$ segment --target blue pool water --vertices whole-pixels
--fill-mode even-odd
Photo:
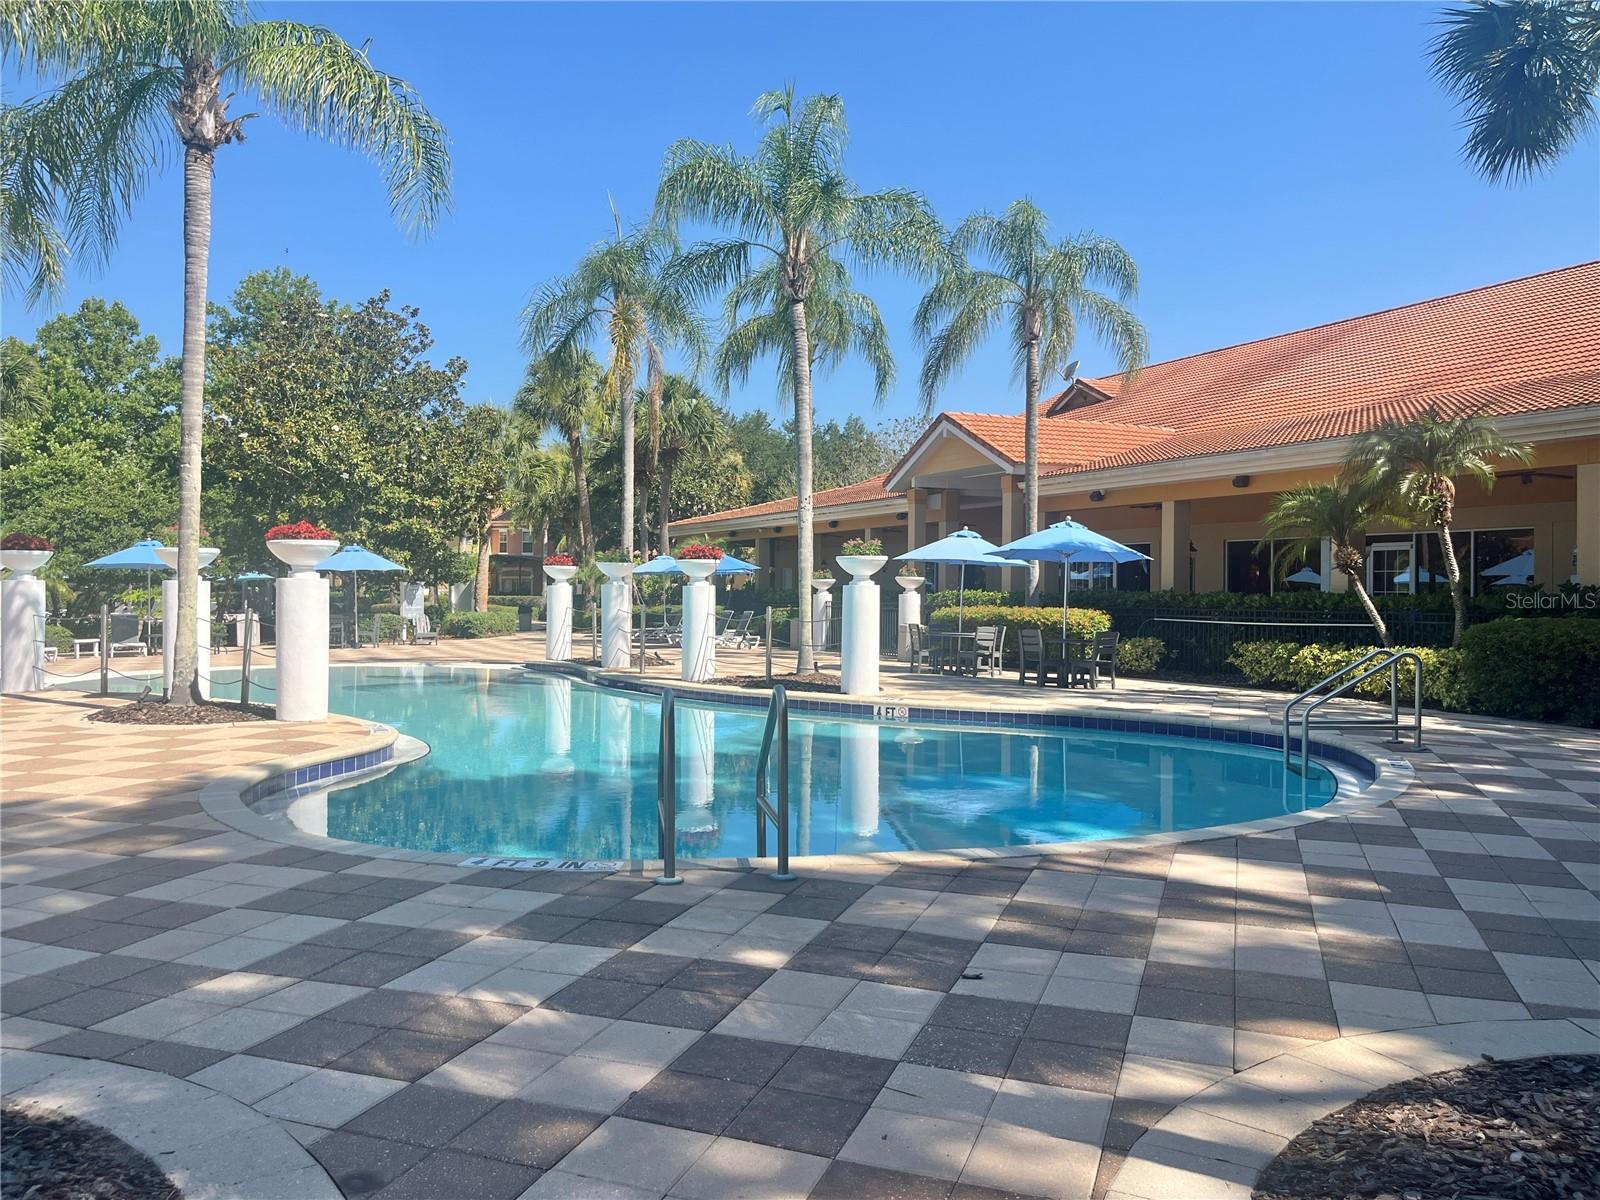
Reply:
[[[791,713],[791,776],[794,854],[1008,846],[1117,837],[1276,816],[1328,802],[1337,788],[1333,776],[1321,767],[1286,784],[1277,752],[1209,741],[1082,730],[1016,730],[884,723]],[[320,799],[295,805],[295,820],[329,836],[411,849],[511,856],[611,859],[658,856],[656,806],[658,701],[546,675],[465,667],[374,665],[332,669],[332,710],[381,721],[430,744],[431,754],[380,777],[326,793],[326,828]],[[751,855],[755,849],[754,771],[765,709],[715,707],[679,699],[677,736],[680,857]]]

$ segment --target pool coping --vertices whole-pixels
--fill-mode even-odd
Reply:
[[[401,734],[391,727],[367,720],[372,740],[331,753],[318,753],[228,770],[210,780],[198,795],[204,812],[233,829],[277,843],[395,861],[468,868],[463,860],[482,856],[468,851],[421,851],[304,832],[283,816],[259,813],[250,805],[291,790],[315,791],[353,783],[393,767],[394,747]],[[1005,846],[790,856],[790,868],[818,872],[892,863],[930,864],[1131,849],[1277,832],[1333,817],[1345,817],[1386,804],[1402,795],[1415,780],[1415,769],[1404,756],[1381,757],[1338,735],[1322,734],[1313,739],[1313,747],[1333,748],[1368,765],[1374,778],[1362,790],[1306,811],[1248,821],[1116,838]],[[718,702],[744,696],[746,705],[764,708],[766,701],[747,689],[621,679],[616,674],[582,664],[473,661],[440,664],[450,668],[518,670],[562,676],[617,692],[658,695],[669,687],[677,695]],[[994,719],[1007,716],[1044,718],[1051,714],[1005,713],[987,709],[924,709],[907,705],[906,722],[952,723],[936,714],[963,714],[973,719],[953,722],[987,729],[1102,728],[1077,717],[1077,723]],[[1253,735],[1248,741],[1220,738],[1223,744],[1281,747],[1281,735],[1266,722],[1248,718],[1134,722],[1170,727],[1228,726],[1230,732]],[[821,701],[795,694],[790,703],[795,710],[872,718],[871,701]],[[725,870],[776,869],[775,857],[684,858],[681,865],[695,869]],[[660,858],[615,860],[617,873],[659,874],[664,864]],[[400,661],[375,659],[373,665]]]

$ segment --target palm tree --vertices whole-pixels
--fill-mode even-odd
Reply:
[[[595,245],[580,261],[571,274],[546,286],[523,311],[524,347],[536,357],[582,346],[601,334],[609,344],[610,356],[605,379],[608,400],[617,409],[622,445],[621,548],[630,553],[634,545],[634,502],[635,380],[641,355],[647,364],[646,394],[650,415],[650,467],[653,474],[659,449],[663,346],[689,349],[697,368],[706,344],[701,319],[685,292],[663,276],[663,269],[675,247],[671,238],[660,226],[646,226],[625,235],[614,208],[615,239]]]
[[[559,535],[571,522],[570,499],[575,493],[576,487],[570,451],[566,446],[538,444],[538,438],[544,431],[526,427],[526,436],[521,437],[516,451],[511,458],[506,487],[506,509],[521,527],[538,530],[541,549],[551,543],[553,530]]]
[[[1555,163],[1598,119],[1597,94],[1600,90],[1600,4],[1592,0],[1475,0],[1466,6],[1447,9],[1440,23],[1444,27],[1432,42],[1432,67],[1436,78],[1457,98],[1467,132],[1464,156],[1491,181],[1526,177]]]
[[[835,95],[814,95],[798,103],[791,87],[760,95],[753,112],[766,128],[754,156],[688,138],[670,147],[657,197],[657,213],[668,222],[703,220],[729,231],[730,236],[698,243],[675,261],[668,274],[695,296],[729,292],[755,273],[758,259],[772,268],[772,280],[788,330],[788,363],[796,432],[798,589],[803,606],[812,570],[814,521],[813,466],[812,324],[807,311],[822,266],[849,258],[866,265],[887,265],[916,270],[928,268],[938,252],[938,225],[921,194],[901,188],[865,194],[844,174],[843,161],[848,132],[842,101]],[[807,674],[815,668],[809,621],[800,623],[797,670]]]
[[[183,153],[184,308],[182,361],[178,600],[172,699],[198,703],[196,625],[206,306],[213,173],[219,148],[244,139],[246,123],[258,113],[228,114],[236,92],[295,128],[359,150],[373,158],[387,179],[392,213],[411,232],[430,231],[450,204],[450,161],[444,131],[407,82],[374,68],[364,50],[352,47],[327,28],[284,20],[253,20],[241,0],[191,0],[133,4],[118,0],[0,0],[5,61],[55,84],[51,90],[0,115],[0,252],[8,278],[25,281],[34,299],[60,289],[66,253],[110,254],[121,221],[167,158],[167,138],[174,132]]]
[[[1260,546],[1266,548],[1273,538],[1287,539],[1271,568],[1278,573],[1318,552],[1323,538],[1331,542],[1332,568],[1343,573],[1358,596],[1384,647],[1391,646],[1389,630],[1365,587],[1365,537],[1368,526],[1385,518],[1378,495],[1358,482],[1343,480],[1328,484],[1305,485],[1280,493],[1262,520],[1269,533]]]
[[[1527,463],[1531,457],[1531,446],[1506,440],[1490,420],[1474,413],[1448,419],[1430,407],[1412,421],[1387,421],[1356,437],[1347,456],[1347,469],[1366,486],[1385,498],[1385,504],[1437,530],[1454,609],[1453,647],[1458,645],[1467,621],[1460,567],[1452,537],[1457,491],[1455,477],[1472,477],[1488,492],[1496,483],[1496,462]]]
[[[661,545],[670,547],[669,528],[672,517],[672,494],[674,474],[685,460],[714,454],[729,438],[719,411],[709,398],[689,380],[673,373],[664,378],[658,488],[658,519]]]
[[[514,408],[519,417],[535,430],[555,432],[566,443],[572,471],[573,487],[577,499],[580,559],[585,565],[593,560],[596,548],[592,521],[588,472],[587,439],[604,421],[605,377],[597,361],[586,351],[574,350],[536,360],[528,369],[525,381],[515,396]]]
[[[1038,530],[1038,445],[1040,392],[1044,376],[1062,372],[1072,352],[1080,322],[1088,325],[1113,351],[1130,378],[1148,358],[1146,330],[1126,305],[1136,294],[1139,276],[1133,260],[1117,242],[1089,233],[1050,242],[1047,218],[1030,200],[1013,201],[1001,216],[978,212],[961,223],[950,237],[947,264],[917,309],[915,327],[928,346],[921,377],[922,404],[930,409],[940,389],[1003,320],[1008,323],[1018,373],[1024,381],[1024,533]],[[1037,564],[1030,564],[1030,594],[1036,591],[1039,579]],[[1094,289],[1097,284],[1109,288],[1110,295]]]

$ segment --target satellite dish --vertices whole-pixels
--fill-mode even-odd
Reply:
[[[1080,365],[1080,360],[1074,360],[1066,366],[1063,372],[1063,379],[1068,387],[1076,380]]]

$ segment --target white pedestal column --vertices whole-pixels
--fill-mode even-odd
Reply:
[[[840,684],[842,693],[849,695],[875,695],[879,693],[880,591],[878,585],[867,578],[857,578],[845,586],[841,646]]]
[[[198,581],[196,616],[197,670],[200,695],[208,700],[211,696],[210,677],[211,610],[209,581],[201,577]],[[162,581],[163,657],[163,687],[167,695],[171,696],[178,631],[178,583],[175,578]]]
[[[546,661],[569,661],[572,657],[572,629],[573,589],[570,582],[561,581],[550,583],[546,590]]]
[[[325,576],[310,570],[296,572],[277,581],[277,719],[285,721],[317,721],[327,718],[329,687],[329,583]]]
[[[716,716],[713,709],[685,706],[678,709],[678,748],[680,756],[680,800],[678,828],[680,834],[709,834],[717,828],[714,800]]]
[[[898,598],[897,611],[897,656],[902,659],[908,659],[910,655],[910,626],[921,624],[922,618],[920,589],[924,581],[920,576],[915,578],[902,576],[897,578],[902,590]]]
[[[573,718],[572,680],[563,677],[551,676],[542,679],[545,689],[544,736],[548,767],[554,764],[570,764]]]
[[[879,732],[876,726],[854,722],[845,722],[840,725],[840,753],[842,801],[845,807],[849,831],[856,837],[865,838],[876,835],[880,824],[880,777]]]
[[[812,640],[813,650],[819,652],[827,647],[829,626],[832,617],[833,597],[830,589],[813,590],[812,599]]]
[[[631,631],[632,621],[630,584],[625,579],[604,584],[601,591],[602,648],[602,668],[610,670],[627,670],[631,663]]]
[[[42,580],[29,575],[0,581],[0,691],[11,693],[41,690],[44,686],[43,637],[46,609],[46,588]]]
[[[715,672],[715,643],[716,623],[714,586],[707,579],[687,584],[683,589],[682,680],[695,682],[711,679]]]

